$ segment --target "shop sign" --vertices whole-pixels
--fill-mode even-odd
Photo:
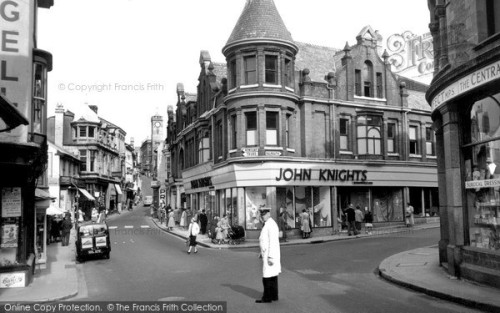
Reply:
[[[482,180],[466,181],[465,183],[465,187],[466,189],[485,188],[500,187],[500,179],[492,179],[490,180]]]
[[[347,181],[360,182],[365,182],[367,179],[367,170],[349,170],[327,169],[323,169],[315,170],[313,175],[313,169],[301,169],[281,168],[278,176],[276,177],[276,181],[282,181],[280,180],[289,181],[310,181],[311,179],[315,180],[324,181],[339,181],[343,182]]]
[[[15,217],[20,217],[21,215],[22,202],[21,199],[21,187],[15,187],[13,188],[2,188],[2,199],[1,203],[2,211],[2,218]]]
[[[440,107],[443,104],[452,99],[473,89],[488,83],[499,78],[500,78],[500,60],[494,63],[480,69],[453,83],[447,87],[434,97],[431,102],[432,110],[433,111]]]
[[[0,93],[4,94],[12,103],[14,103],[20,112],[24,113],[28,112],[27,106],[31,103],[31,78],[32,64],[31,32],[33,13],[33,1],[0,1]]]
[[[26,274],[23,272],[16,272],[12,273],[4,273],[0,274],[0,288],[8,288],[21,287],[25,287],[26,285]]]
[[[246,157],[253,157],[258,156],[258,152],[259,148],[242,148],[243,156]]]
[[[198,179],[197,179],[190,182],[191,184],[191,189],[193,189],[207,187],[213,186],[211,179],[211,177],[206,177]]]
[[[267,156],[281,156],[281,152],[279,151],[266,151],[265,154]]]
[[[3,248],[13,248],[18,247],[18,225],[14,224],[4,224],[2,226],[0,247]]]

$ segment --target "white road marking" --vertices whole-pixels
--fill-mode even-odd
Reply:
[[[131,229],[135,226],[124,226],[125,229]]]
[[[150,226],[148,225],[141,225],[141,228],[150,228]]]
[[[119,227],[115,226],[110,226],[107,228],[112,229],[116,229]]]

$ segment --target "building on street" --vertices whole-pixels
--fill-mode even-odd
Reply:
[[[430,28],[434,42],[434,52],[435,76],[426,96],[432,108],[432,117],[436,133],[438,164],[439,197],[441,212],[441,239],[439,245],[439,261],[448,271],[450,275],[500,287],[500,92],[500,3],[496,1],[436,1],[428,0],[430,14]]]
[[[62,105],[57,106],[55,116],[48,118],[49,138],[57,142],[62,141],[62,147],[71,153],[78,155],[81,162],[80,167],[80,183],[73,186],[79,190],[78,197],[78,206],[85,213],[85,219],[89,219],[93,207],[109,212],[118,209],[118,205],[126,200],[122,190],[125,180],[125,131],[118,126],[98,116],[97,106],[84,105],[78,108],[78,112],[72,112],[64,109]]]
[[[295,42],[280,16],[272,0],[247,1],[239,19],[222,50],[226,58],[226,63],[213,62],[208,51],[201,51],[199,83],[196,95],[185,92],[182,83],[178,85],[176,110],[168,109],[168,140],[172,161],[172,176],[169,180],[170,191],[176,198],[176,207],[205,209],[210,217],[227,215],[231,224],[244,226],[249,238],[257,238],[261,224],[256,213],[260,206],[271,207],[274,219],[281,212],[287,212],[286,217],[295,234],[299,233],[302,210],[309,212],[315,234],[331,234],[339,231],[344,209],[351,203],[373,212],[375,223],[403,222],[406,203],[412,204],[418,217],[438,216],[436,146],[429,106],[425,99],[426,85],[391,73],[387,52],[380,57],[377,52],[380,36],[368,25],[357,34],[355,44],[336,49]]]
[[[0,59],[0,182],[0,288],[24,287],[30,284],[38,261],[44,258],[46,247],[46,210],[50,205],[52,198],[49,191],[45,170],[47,165],[47,129],[46,125],[47,103],[47,82],[48,74],[52,69],[52,54],[37,47],[37,17],[39,8],[48,9],[54,4],[52,0],[19,1],[2,1],[0,8],[0,28],[2,32],[2,45]]]

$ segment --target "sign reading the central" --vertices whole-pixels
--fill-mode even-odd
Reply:
[[[317,172],[319,176],[316,178],[320,181],[342,181],[365,182],[367,179],[367,170],[349,170],[327,169],[319,169]],[[298,181],[310,181],[313,173],[312,169],[295,169],[287,168],[285,169],[281,168],[280,171],[279,176],[276,177],[276,181],[282,181],[280,180],[289,181]]]

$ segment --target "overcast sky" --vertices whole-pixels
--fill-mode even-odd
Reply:
[[[123,128],[127,133],[127,143],[133,136],[137,146],[150,135],[150,117],[156,113],[166,117],[167,106],[176,104],[176,83],[183,83],[187,92],[196,92],[197,79],[200,72],[199,61],[200,50],[208,50],[214,62],[226,62],[221,51],[232,31],[244,7],[246,0],[58,0],[50,10],[40,9],[38,36],[38,47],[53,53],[53,71],[49,74],[48,113],[52,117],[57,102],[69,109],[87,103],[99,106],[99,115]],[[347,40],[352,46],[356,42],[355,37],[364,26],[370,25],[386,39],[391,35],[408,31],[421,35],[428,32],[429,13],[426,0],[399,1],[395,0],[306,0],[275,0],[278,10],[294,40],[328,47],[343,48]]]

